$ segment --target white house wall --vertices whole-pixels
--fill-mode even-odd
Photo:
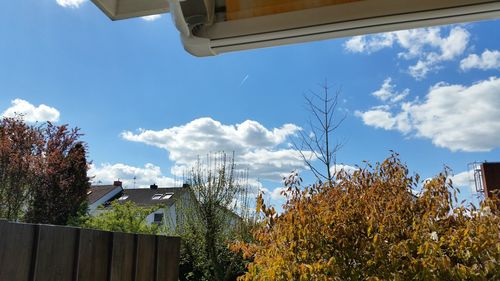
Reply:
[[[117,195],[123,190],[122,187],[118,186],[110,192],[106,194],[98,200],[92,204],[91,203],[88,207],[89,213],[91,215],[97,215],[98,213],[98,207],[102,205]]]
[[[191,197],[189,193],[185,192],[175,203],[167,207],[163,208],[157,210],[148,215],[146,219],[148,224],[152,224],[154,221],[154,215],[161,213],[163,214],[163,224],[172,230],[176,229],[178,221],[178,210],[182,212],[182,210],[191,204]]]

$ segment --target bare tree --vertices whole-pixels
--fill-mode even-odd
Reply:
[[[299,143],[294,142],[294,147],[300,154],[305,163],[320,182],[326,181],[329,182],[333,181],[332,168],[335,169],[336,159],[336,155],[338,151],[342,146],[340,142],[334,140],[333,135],[334,131],[338,128],[346,118],[346,114],[338,115],[338,106],[340,90],[336,90],[332,95],[329,87],[326,82],[322,86],[322,95],[310,90],[309,95],[305,95],[306,106],[311,115],[308,122],[309,126],[308,130],[299,131]],[[322,163],[321,168],[314,165],[314,160],[318,160]]]

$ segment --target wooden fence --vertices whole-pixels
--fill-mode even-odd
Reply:
[[[15,223],[0,220],[0,280],[17,281],[98,281],[102,280],[125,281],[178,281],[178,274],[180,247],[180,238],[150,235],[119,233],[60,226]]]

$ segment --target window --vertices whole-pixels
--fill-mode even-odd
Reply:
[[[93,191],[92,190],[88,190],[87,193],[87,195],[90,195]]]
[[[165,200],[170,198],[171,196],[172,198],[173,193],[166,193],[164,194],[156,194],[152,196],[152,200]]]
[[[163,194],[156,194],[152,196],[152,200],[160,200],[163,196]]]
[[[153,223],[158,224],[162,224],[164,215],[163,213],[155,213],[154,215],[154,219]]]
[[[161,200],[165,200],[171,198],[173,195],[173,193],[167,193],[165,194],[164,194],[162,198],[161,199]]]
[[[123,195],[117,200],[122,201],[126,200],[129,196],[127,195]]]

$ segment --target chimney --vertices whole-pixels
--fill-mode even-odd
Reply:
[[[150,189],[158,189],[158,186],[156,184],[152,184],[151,186],[150,184]]]
[[[118,180],[113,182],[113,186],[121,187],[122,186],[122,182]]]
[[[487,198],[500,197],[500,162],[486,162],[481,164],[482,183],[484,190],[485,195]]]

